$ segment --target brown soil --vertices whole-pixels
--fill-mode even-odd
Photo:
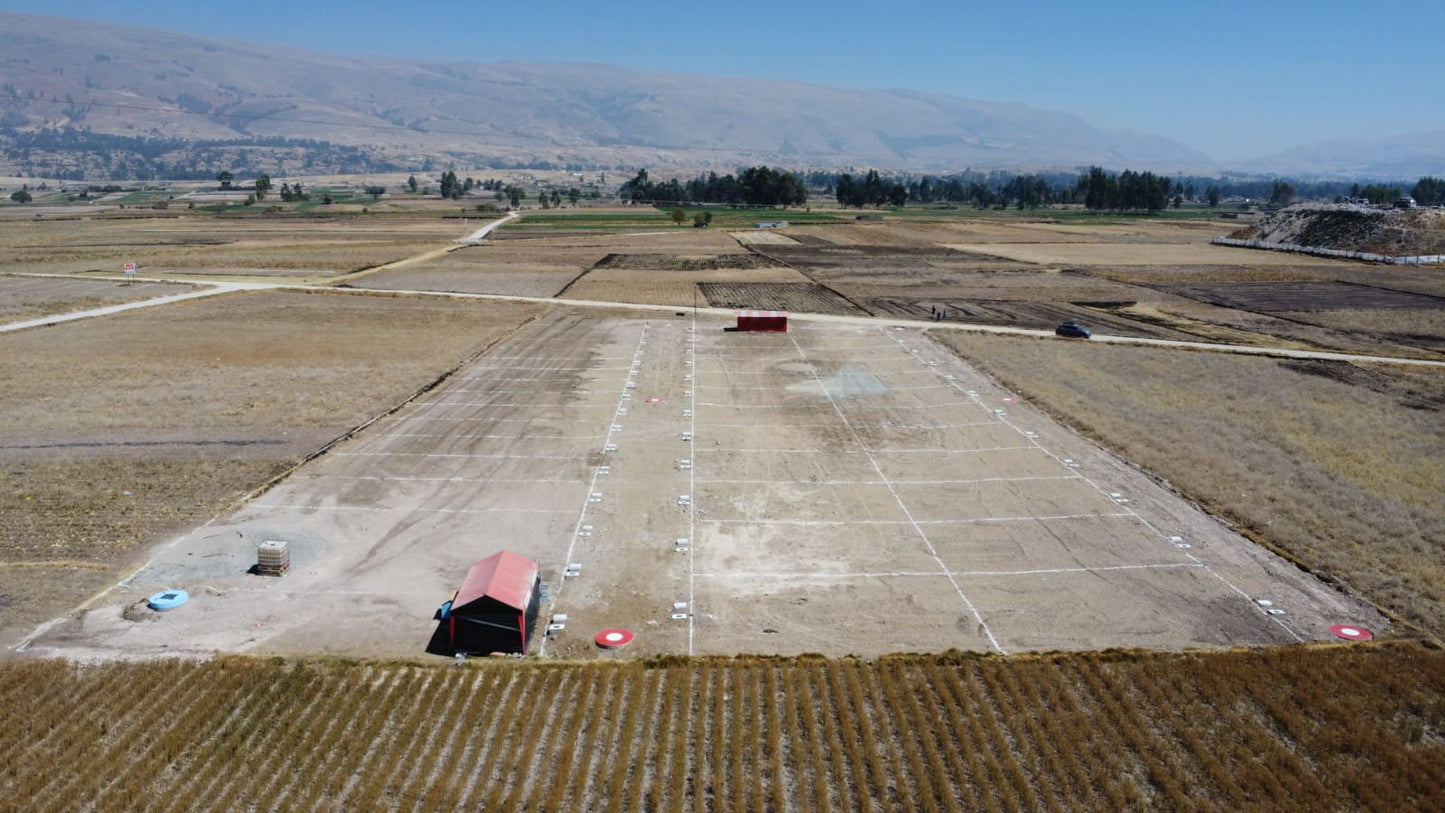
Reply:
[[[826,287],[812,283],[740,283],[700,282],[699,287],[708,306],[744,309],[777,310],[850,315],[867,315],[865,311]]]

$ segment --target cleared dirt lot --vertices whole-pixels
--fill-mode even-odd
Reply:
[[[699,431],[685,451],[647,440],[604,452],[611,425],[635,432],[623,387],[645,323],[619,316],[596,321],[573,314],[485,357],[499,369],[477,375],[484,398],[408,409],[307,468],[263,500],[237,515],[234,540],[161,570],[155,583],[185,577],[197,557],[206,559],[205,595],[228,607],[259,590],[301,595],[338,617],[362,603],[418,626],[376,643],[371,626],[343,635],[273,613],[220,647],[416,654],[416,635],[471,561],[500,547],[535,545],[560,602],[570,594],[582,624],[635,623],[650,633],[634,652],[688,652],[688,635],[670,615],[692,585],[692,651],[847,652],[855,646],[827,623],[853,604],[874,602],[917,624],[876,623],[859,650],[1082,647],[1120,642],[1171,647],[1272,641],[1226,600],[1202,622],[1167,601],[1228,579],[1248,595],[1280,586],[1286,623],[1331,604],[1260,563],[1186,559],[1170,542],[1159,561],[1145,557],[1159,537],[1184,536],[1205,519],[1173,512],[1171,499],[1130,469],[1092,489],[1058,459],[1085,461],[1098,449],[1050,446],[1048,423],[1026,428],[992,412],[990,384],[959,365],[941,350],[904,379],[884,340],[802,325],[780,346],[707,327],[691,357],[675,318],[653,319],[648,346],[676,346],[639,364],[633,380],[677,408],[676,414],[647,410],[649,432]],[[146,541],[198,522],[336,433],[394,403],[369,389],[395,372],[424,378],[445,368],[436,349],[481,333],[494,338],[526,318],[479,304],[338,295],[239,295],[103,322],[54,347],[32,332],[7,359],[15,381],[11,428],[25,464],[9,471],[14,554],[0,571],[4,593],[70,607]],[[1382,335],[1360,332],[1382,313],[1410,315],[1424,341],[1437,332],[1421,308],[1257,312],[1178,295],[1170,285],[1271,293],[1268,283],[1332,291],[1375,285],[1387,299],[1417,305],[1436,283],[1419,272],[1335,264],[1251,268],[1256,252],[1234,252],[1240,265],[1143,266],[1072,273],[942,247],[971,237],[1010,245],[1037,231],[1058,251],[1115,240],[1130,251],[1193,244],[1207,236],[1197,223],[1086,224],[913,222],[789,228],[790,245],[743,246],[721,230],[665,229],[634,232],[519,230],[482,246],[448,251],[457,229],[390,270],[347,275],[346,285],[542,293],[565,274],[592,268],[567,295],[685,305],[701,299],[829,311],[835,290],[874,312],[927,317],[932,305],[981,321],[1042,327],[1077,316],[1108,332],[1309,346],[1390,347]],[[295,531],[296,561],[321,563],[274,583],[240,577],[262,535]],[[1429,600],[1437,575],[1417,568],[1403,587],[1385,580],[1369,593],[1397,606]],[[108,616],[101,610],[52,632],[83,650]],[[1034,581],[1070,586],[1082,630],[1049,620],[1067,612]],[[1211,508],[1231,517],[1260,515],[1252,493],[1221,494]],[[58,396],[32,385],[75,356],[83,359]],[[432,425],[390,436],[380,427],[433,410]],[[1340,539],[1302,557],[1332,564],[1356,542]],[[401,576],[401,589],[352,547],[356,538]],[[586,562],[583,579],[562,585],[559,569],[569,561]],[[1264,568],[1259,585],[1228,576],[1225,567]],[[557,652],[592,650],[566,634],[550,645]],[[1162,434],[1166,449],[1208,428]],[[1242,431],[1237,440],[1253,454],[1269,442]],[[134,643],[145,639],[128,621],[111,632]],[[1278,477],[1281,466],[1256,456],[1260,477]],[[686,491],[656,485],[686,472]],[[1115,639],[1098,632],[1108,616],[1119,621]],[[672,552],[681,538],[695,540],[687,555]],[[980,615],[957,613],[961,594]],[[1131,583],[1158,577],[1163,592]],[[1265,631],[1293,639],[1273,620]]]
[[[720,324],[676,318],[637,320],[555,314],[500,344],[439,388],[318,459],[257,500],[155,552],[151,563],[88,612],[41,635],[32,648],[81,656],[236,650],[290,654],[321,651],[383,656],[419,656],[433,630],[432,611],[453,592],[471,562],[504,547],[539,560],[554,611],[568,614],[567,629],[541,646],[545,654],[597,658],[590,634],[617,625],[639,632],[629,653],[865,653],[956,648],[983,651],[1252,645],[1326,639],[1333,622],[1385,626],[1374,611],[1270,555],[983,377],[918,331],[802,326],[785,335],[723,333]],[[280,580],[245,575],[262,539],[289,540],[294,571]],[[125,609],[158,589],[190,589],[193,599],[179,611],[127,621]],[[1255,599],[1268,598],[1281,615],[1268,615]],[[567,563],[581,564],[580,577],[562,577]]]

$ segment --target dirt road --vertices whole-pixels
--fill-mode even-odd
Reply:
[[[1445,368],[1445,361],[1400,357],[1174,340],[1102,335],[1095,332],[1091,342],[1175,348],[1185,350],[1297,359],[1306,359],[1360,363],[1383,363],[1426,367]],[[285,289],[347,291],[322,285],[251,282],[207,283],[214,288],[187,294],[141,301],[1,325],[0,332],[23,329],[72,320],[112,314],[128,310],[241,290]],[[861,326],[915,328],[923,324],[934,330],[956,330],[1051,339],[1057,339],[1051,331],[953,322],[922,322],[918,320],[864,316],[794,313],[790,318],[795,322]],[[558,305],[580,308],[612,310],[650,311],[662,314],[679,312],[679,307],[668,305],[627,304],[616,302],[535,297],[388,289],[388,294],[427,297],[457,298]],[[686,310],[712,318],[731,318],[732,309],[704,307]],[[148,281],[197,283],[193,280],[146,277]],[[442,253],[453,249],[437,249]]]

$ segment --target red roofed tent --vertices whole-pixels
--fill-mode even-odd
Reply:
[[[444,617],[449,645],[453,653],[485,653],[498,652],[525,653],[536,624],[540,608],[540,577],[538,564],[511,551],[502,551],[473,564]]]
[[[737,331],[742,332],[787,332],[788,313],[784,311],[739,311],[736,313],[737,319]]]

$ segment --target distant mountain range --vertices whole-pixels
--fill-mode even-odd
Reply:
[[[1329,174],[1345,177],[1354,177],[1415,179],[1422,176],[1445,177],[1445,130],[1374,139],[1338,139],[1297,147],[1272,155],[1238,164],[1238,170],[1298,175]]]
[[[1073,115],[1014,104],[985,102],[899,90],[848,89],[785,81],[642,73],[605,65],[453,62],[345,57],[109,24],[0,12],[0,127],[13,134],[68,126],[105,134],[235,143],[257,137],[305,139],[359,148],[385,166],[541,164],[610,167],[727,168],[760,162],[796,168],[874,168],[942,172],[961,169],[1072,170],[1086,165],[1203,173],[1228,169],[1191,147],[1157,135],[1101,129]],[[1403,177],[1445,171],[1445,138],[1421,136],[1409,149],[1393,142],[1303,148],[1258,162],[1261,171],[1327,174],[1379,166]],[[117,172],[113,155],[108,169],[91,159],[87,172]],[[3,163],[13,171],[20,166],[12,148]],[[35,150],[24,155],[34,168]]]

